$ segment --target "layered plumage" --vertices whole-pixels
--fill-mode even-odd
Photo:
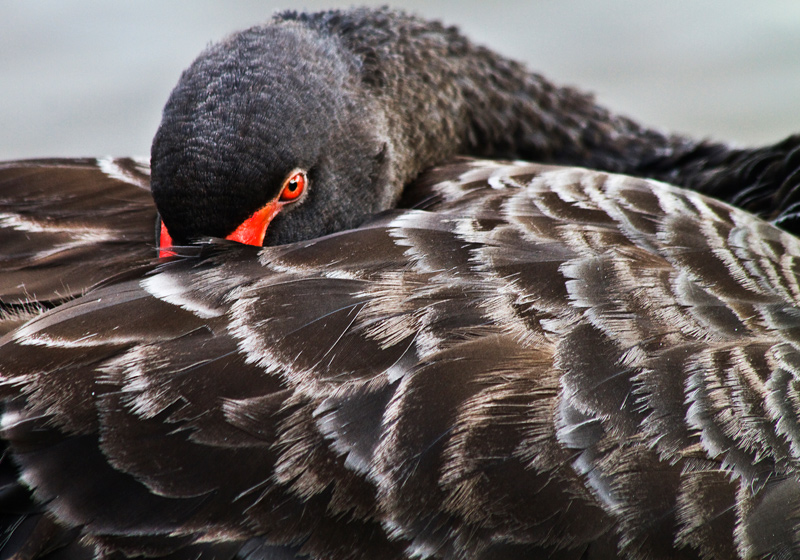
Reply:
[[[107,158],[96,160],[61,159],[0,162],[0,304],[0,333],[4,333],[43,311],[79,296],[94,285],[152,262],[156,213],[149,190],[149,166],[146,161]]]
[[[232,244],[202,246],[191,256],[115,281],[36,318],[4,338],[0,350],[7,407],[2,424],[23,479],[47,514],[38,524],[59,522],[53,542],[83,536],[71,546],[133,554],[337,558],[520,558],[792,557],[796,552],[798,470],[796,393],[799,242],[795,237],[719,202],[657,183],[578,169],[465,161],[433,170],[409,193],[426,200],[427,209],[390,212],[353,231],[263,250]]]
[[[276,220],[268,242],[295,242],[261,249],[217,240],[176,249],[179,258],[157,261],[147,166],[131,160],[11,162],[0,169],[2,429],[6,450],[0,463],[3,554],[18,558],[790,558],[800,556],[797,237],[713,198],[646,180],[583,169],[462,159],[428,170],[404,191],[397,209],[373,213],[394,204],[405,181],[425,166],[456,151],[531,156],[665,178],[714,194],[795,230],[798,164],[796,136],[764,149],[738,149],[663,135],[595,107],[587,96],[554,87],[519,66],[471,44],[453,30],[383,10],[283,16],[212,49],[184,77],[168,108],[153,153],[159,168],[157,203],[176,239],[220,235],[274,194],[256,179],[283,176],[292,141],[274,168],[258,159],[265,136],[247,137],[245,116],[234,106],[200,107],[204,85],[253,67],[235,46],[241,41],[263,54],[263,37],[284,36],[277,46],[317,34],[345,68],[361,59],[365,88],[379,99],[380,111],[411,127],[386,90],[393,44],[409,55],[464,56],[460,67],[477,84],[481,74],[469,75],[471,64],[501,84],[484,106],[469,87],[464,103],[492,127],[472,128],[463,141],[416,154],[390,125],[384,130],[394,145],[376,153],[371,142],[355,143],[394,171],[369,177],[386,181],[389,204],[347,204],[318,220]],[[352,184],[308,172],[317,196],[298,208],[323,208]],[[201,119],[185,139],[187,113]],[[204,152],[218,138],[228,139],[215,154]],[[356,223],[361,225],[322,237],[313,236]]]

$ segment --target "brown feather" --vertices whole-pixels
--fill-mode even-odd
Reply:
[[[85,547],[162,555],[193,554],[205,543],[218,543],[201,554],[325,558],[497,558],[517,554],[555,558],[648,557],[701,558],[792,554],[797,543],[798,402],[793,380],[798,370],[797,239],[726,205],[666,185],[579,169],[460,161],[420,179],[427,209],[391,212],[358,229],[310,241],[263,249],[211,243],[191,256],[124,276],[35,318],[3,339],[0,349],[6,410],[2,430],[38,506],[63,529],[77,527]]]

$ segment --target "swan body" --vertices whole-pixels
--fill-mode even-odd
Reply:
[[[598,107],[585,95],[555,86],[443,26],[382,8],[316,14],[287,13],[210,48],[185,72],[168,102],[149,165],[130,159],[38,160],[0,164],[0,365],[1,429],[0,498],[4,556],[22,559],[157,557],[171,559],[513,559],[793,558],[799,555],[798,300],[797,137],[750,151],[653,131]],[[270,211],[259,248],[226,240],[266,208]],[[458,154],[535,158],[544,163],[456,158]],[[633,175],[669,180],[694,191]]]
[[[275,558],[520,558],[792,557],[795,542],[798,458],[795,373],[798,312],[797,238],[724,203],[660,183],[583,169],[465,160],[431,170],[411,189],[428,207],[390,212],[355,230],[263,250],[230,243],[201,246],[193,254],[124,276],[32,319],[2,339],[3,393],[8,402],[1,423],[23,483],[29,487],[55,542],[72,537],[71,547],[110,553]],[[155,211],[144,199],[139,211]]]

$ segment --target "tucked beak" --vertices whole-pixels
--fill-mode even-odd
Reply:
[[[158,254],[160,258],[164,258],[176,256],[176,253],[167,249],[173,246],[173,241],[163,221],[161,221],[160,226],[158,247],[159,251]]]
[[[238,242],[244,244],[256,246],[262,246],[268,226],[273,219],[279,212],[284,203],[278,200],[269,203],[257,211],[236,228],[231,234],[225,237],[225,239]],[[162,220],[159,235],[159,257],[163,258],[176,256],[175,252],[169,250],[173,245],[173,240]]]
[[[227,240],[236,241],[247,245],[262,246],[268,226],[281,209],[282,205],[280,201],[274,201],[269,203],[256,212],[242,223],[235,231],[226,237]]]

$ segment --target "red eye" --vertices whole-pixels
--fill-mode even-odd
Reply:
[[[293,201],[299,198],[305,189],[307,184],[307,177],[305,171],[295,171],[285,180],[279,199],[281,201]]]

